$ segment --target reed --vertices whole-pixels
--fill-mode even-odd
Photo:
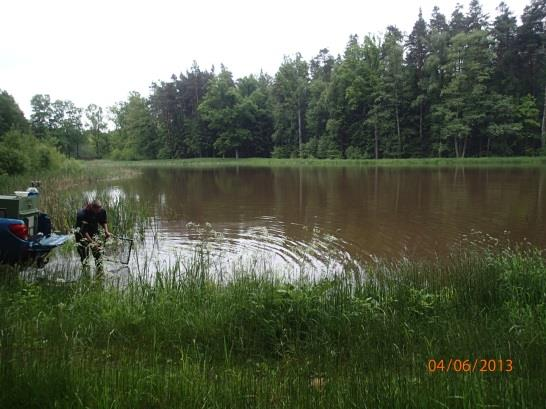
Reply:
[[[249,407],[394,407],[442,407],[469,408],[490,406],[508,408],[543,407],[546,364],[546,265],[542,252],[529,246],[463,250],[454,255],[450,263],[370,263],[356,280],[352,270],[336,278],[284,280],[272,275],[259,275],[247,270],[224,279],[210,273],[206,253],[198,251],[192,260],[181,260],[152,279],[135,277],[122,286],[82,279],[70,283],[24,280],[15,272],[3,271],[0,286],[0,407],[94,407],[98,408],[201,407],[226,408]],[[512,372],[430,373],[427,368],[428,359],[441,359],[511,359]]]
[[[99,198],[108,212],[111,223],[126,234],[131,236],[136,232],[142,237],[144,226],[148,224],[151,216],[151,211],[146,203],[141,203],[136,196],[128,197],[122,201],[108,195],[108,189],[96,189],[105,181],[113,181],[117,179],[131,177],[137,173],[134,169],[116,166],[95,166],[88,163],[76,163],[70,160],[61,171],[36,173],[31,173],[15,177],[0,176],[0,194],[9,194],[15,190],[23,190],[30,185],[31,181],[40,181],[40,210],[50,215],[55,230],[65,233],[71,232],[74,227],[76,211],[83,206],[91,196]]]

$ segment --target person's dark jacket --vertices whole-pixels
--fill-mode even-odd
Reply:
[[[76,232],[76,240],[79,241],[85,237],[85,233],[88,233],[92,237],[98,233],[99,225],[107,224],[107,215],[105,209],[100,209],[99,212],[94,212],[86,208],[82,208],[77,212],[76,223],[76,229],[80,228]]]

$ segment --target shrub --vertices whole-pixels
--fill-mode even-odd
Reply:
[[[136,153],[133,149],[125,147],[121,149],[117,148],[116,148],[111,152],[110,157],[111,159],[116,160],[129,161],[142,159],[142,157]]]
[[[289,158],[291,155],[291,150],[289,147],[283,146],[275,146],[273,149],[272,154],[272,158],[278,158],[276,159],[285,158]]]
[[[345,150],[345,155],[347,159],[369,159],[369,155],[359,147],[350,146]]]
[[[323,136],[318,142],[317,156],[322,159],[340,159],[342,156],[341,152],[333,138],[327,136]]]
[[[39,140],[32,135],[15,130],[11,130],[0,139],[0,174],[17,175],[29,171],[41,171],[45,170],[58,169],[66,159],[57,149],[47,142]]]
[[[164,147],[163,147],[159,149],[157,157],[159,159],[168,159],[172,158],[168,148]]]
[[[14,175],[22,173],[27,170],[27,166],[28,160],[20,151],[16,149],[12,149],[8,146],[0,145],[0,174]]]
[[[43,144],[39,144],[36,148],[31,158],[32,162],[31,168],[36,170],[47,169],[58,169],[65,160],[64,156],[51,146]]]
[[[306,143],[302,145],[302,157],[305,158],[315,158],[317,157],[318,145],[318,139],[313,137]]]

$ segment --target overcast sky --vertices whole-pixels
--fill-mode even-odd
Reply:
[[[132,90],[148,95],[150,83],[169,79],[173,73],[185,72],[195,59],[203,70],[224,65],[238,77],[262,71],[274,75],[284,56],[300,52],[307,61],[326,47],[335,55],[342,53],[350,34],[383,33],[387,25],[395,25],[407,34],[411,31],[420,7],[427,22],[434,4],[449,18],[457,0],[378,1],[352,0],[275,0],[271,1],[249,0],[209,0],[197,1],[137,0],[129,1],[107,0],[4,0],[0,5],[0,88],[9,92],[26,114],[30,118],[30,98],[36,94],[50,94],[51,99],[71,100],[81,108],[93,103],[106,107],[125,99]],[[518,19],[529,0],[505,0]],[[494,18],[499,0],[481,0],[484,11]],[[468,2],[463,2],[466,11]]]

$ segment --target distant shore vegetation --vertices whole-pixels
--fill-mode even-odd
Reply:
[[[390,24],[381,35],[350,36],[343,54],[335,56],[323,48],[308,62],[299,53],[285,57],[274,76],[263,73],[235,79],[226,66],[202,70],[195,61],[190,69],[165,81],[153,83],[148,97],[133,93],[113,107],[105,108],[92,104],[82,109],[69,100],[53,100],[50,95],[38,94],[31,99],[32,113],[28,121],[8,91],[0,91],[0,174],[18,174],[34,168],[59,167],[64,157],[90,159],[98,158],[120,160],[167,159],[212,157],[249,157],[343,159],[415,158],[430,157],[534,156],[546,154],[545,92],[546,82],[545,26],[546,4],[541,0],[531,0],[518,21],[506,3],[500,3],[495,16],[487,16],[478,0],[472,0],[465,9],[459,4],[448,16],[435,6],[427,22],[419,9],[417,20],[408,35]]]

